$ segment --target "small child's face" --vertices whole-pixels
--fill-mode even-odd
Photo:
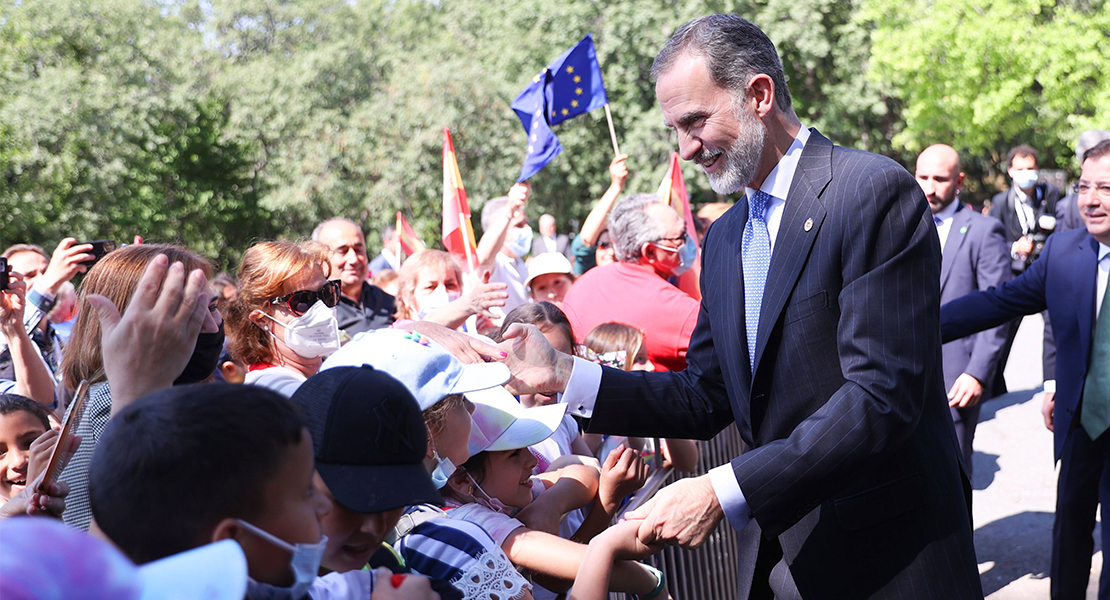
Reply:
[[[642,344],[639,350],[630,369],[632,371],[654,371],[655,369],[654,364],[650,361],[645,347]]]
[[[442,458],[448,458],[456,465],[462,465],[470,456],[468,443],[472,424],[471,414],[474,410],[474,404],[470,401],[465,399],[457,404],[449,411],[439,432],[433,436],[433,440],[436,453]]]
[[[267,483],[264,495],[266,503],[261,514],[250,523],[291,544],[317,544],[322,536],[321,520],[331,508],[331,501],[314,486],[313,479],[315,471],[311,437],[307,430],[302,430],[300,443],[285,450],[284,460],[273,478]],[[257,581],[286,588],[295,582],[290,566],[291,557],[288,551],[247,531],[241,531],[237,538],[247,558],[250,577]]]
[[[531,291],[534,301],[538,302],[545,301],[555,303],[560,303],[564,301],[565,296],[571,287],[573,282],[566,274],[558,273],[550,273],[536,276],[531,283]]]
[[[0,415],[0,496],[6,501],[24,489],[27,483],[27,475],[30,444],[46,431],[39,419],[32,414],[23,410],[19,410],[5,415]]]
[[[507,506],[523,508],[532,502],[532,486],[531,479],[532,471],[538,462],[535,456],[526,448],[521,449],[489,452],[488,463],[484,479],[480,483],[483,490],[492,497],[498,499]]]
[[[360,569],[366,566],[370,558],[380,547],[385,538],[395,526],[404,510],[404,507],[377,513],[358,513],[344,507],[336,501],[318,474],[315,477],[316,487],[332,501],[332,509],[322,519],[323,532],[328,538],[328,542],[321,565],[330,571],[343,572]]]

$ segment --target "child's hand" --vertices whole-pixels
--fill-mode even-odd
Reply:
[[[65,509],[65,498],[70,492],[69,486],[64,482],[55,482],[49,486],[49,495],[36,491],[41,485],[42,473],[35,479],[0,508],[0,518],[5,518],[22,515],[61,517]]]
[[[415,574],[393,574],[388,568],[380,567],[375,570],[375,584],[371,596],[371,600],[439,600],[441,596],[432,589],[430,581],[427,577]]]
[[[641,520],[625,520],[611,526],[591,540],[590,545],[598,544],[603,545],[611,549],[614,559],[639,560],[649,557],[663,549],[664,544],[660,543],[649,545],[644,544],[637,538]]]
[[[615,513],[623,498],[641,488],[647,480],[648,474],[648,466],[645,461],[641,460],[638,452],[621,444],[610,452],[603,465],[598,495],[599,499],[604,510],[611,515]]]

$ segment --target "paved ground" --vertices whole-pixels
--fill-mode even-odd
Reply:
[[[1041,599],[1050,597],[1048,575],[1055,496],[1056,473],[1052,459],[1052,433],[1045,428],[1040,414],[1042,374],[1041,355],[1043,323],[1038,315],[1023,320],[1005,374],[1010,393],[992,400],[984,405],[974,444],[973,505],[976,549],[984,592],[989,600],[1012,600]],[[1092,564],[1092,578],[1088,590],[1088,599],[1095,600],[1102,558],[1096,535],[1096,546]]]

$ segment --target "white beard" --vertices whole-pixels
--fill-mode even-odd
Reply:
[[[694,160],[702,164],[710,162],[717,156],[723,154],[723,164],[713,173],[707,173],[712,189],[719,194],[732,194],[740,191],[752,181],[759,164],[767,131],[762,122],[737,102],[734,108],[734,114],[739,124],[739,135],[728,149],[712,151],[704,148]]]

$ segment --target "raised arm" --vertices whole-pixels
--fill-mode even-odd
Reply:
[[[495,266],[495,257],[502,247],[510,225],[524,206],[530,194],[530,185],[526,182],[513,184],[508,193],[508,200],[500,214],[496,215],[489,229],[485,230],[477,246],[477,258],[480,266],[492,272]]]
[[[628,156],[623,154],[614,158],[609,167],[611,179],[611,184],[589,214],[584,222],[580,232],[583,242],[588,246],[596,245],[598,237],[605,228],[608,215],[618,197],[623,191],[628,175],[628,171],[625,162]]]
[[[9,288],[0,293],[0,331],[6,338],[11,353],[17,392],[49,407],[53,407],[55,402],[53,378],[26,330],[22,321],[25,304],[26,284],[19,273],[11,273]]]

